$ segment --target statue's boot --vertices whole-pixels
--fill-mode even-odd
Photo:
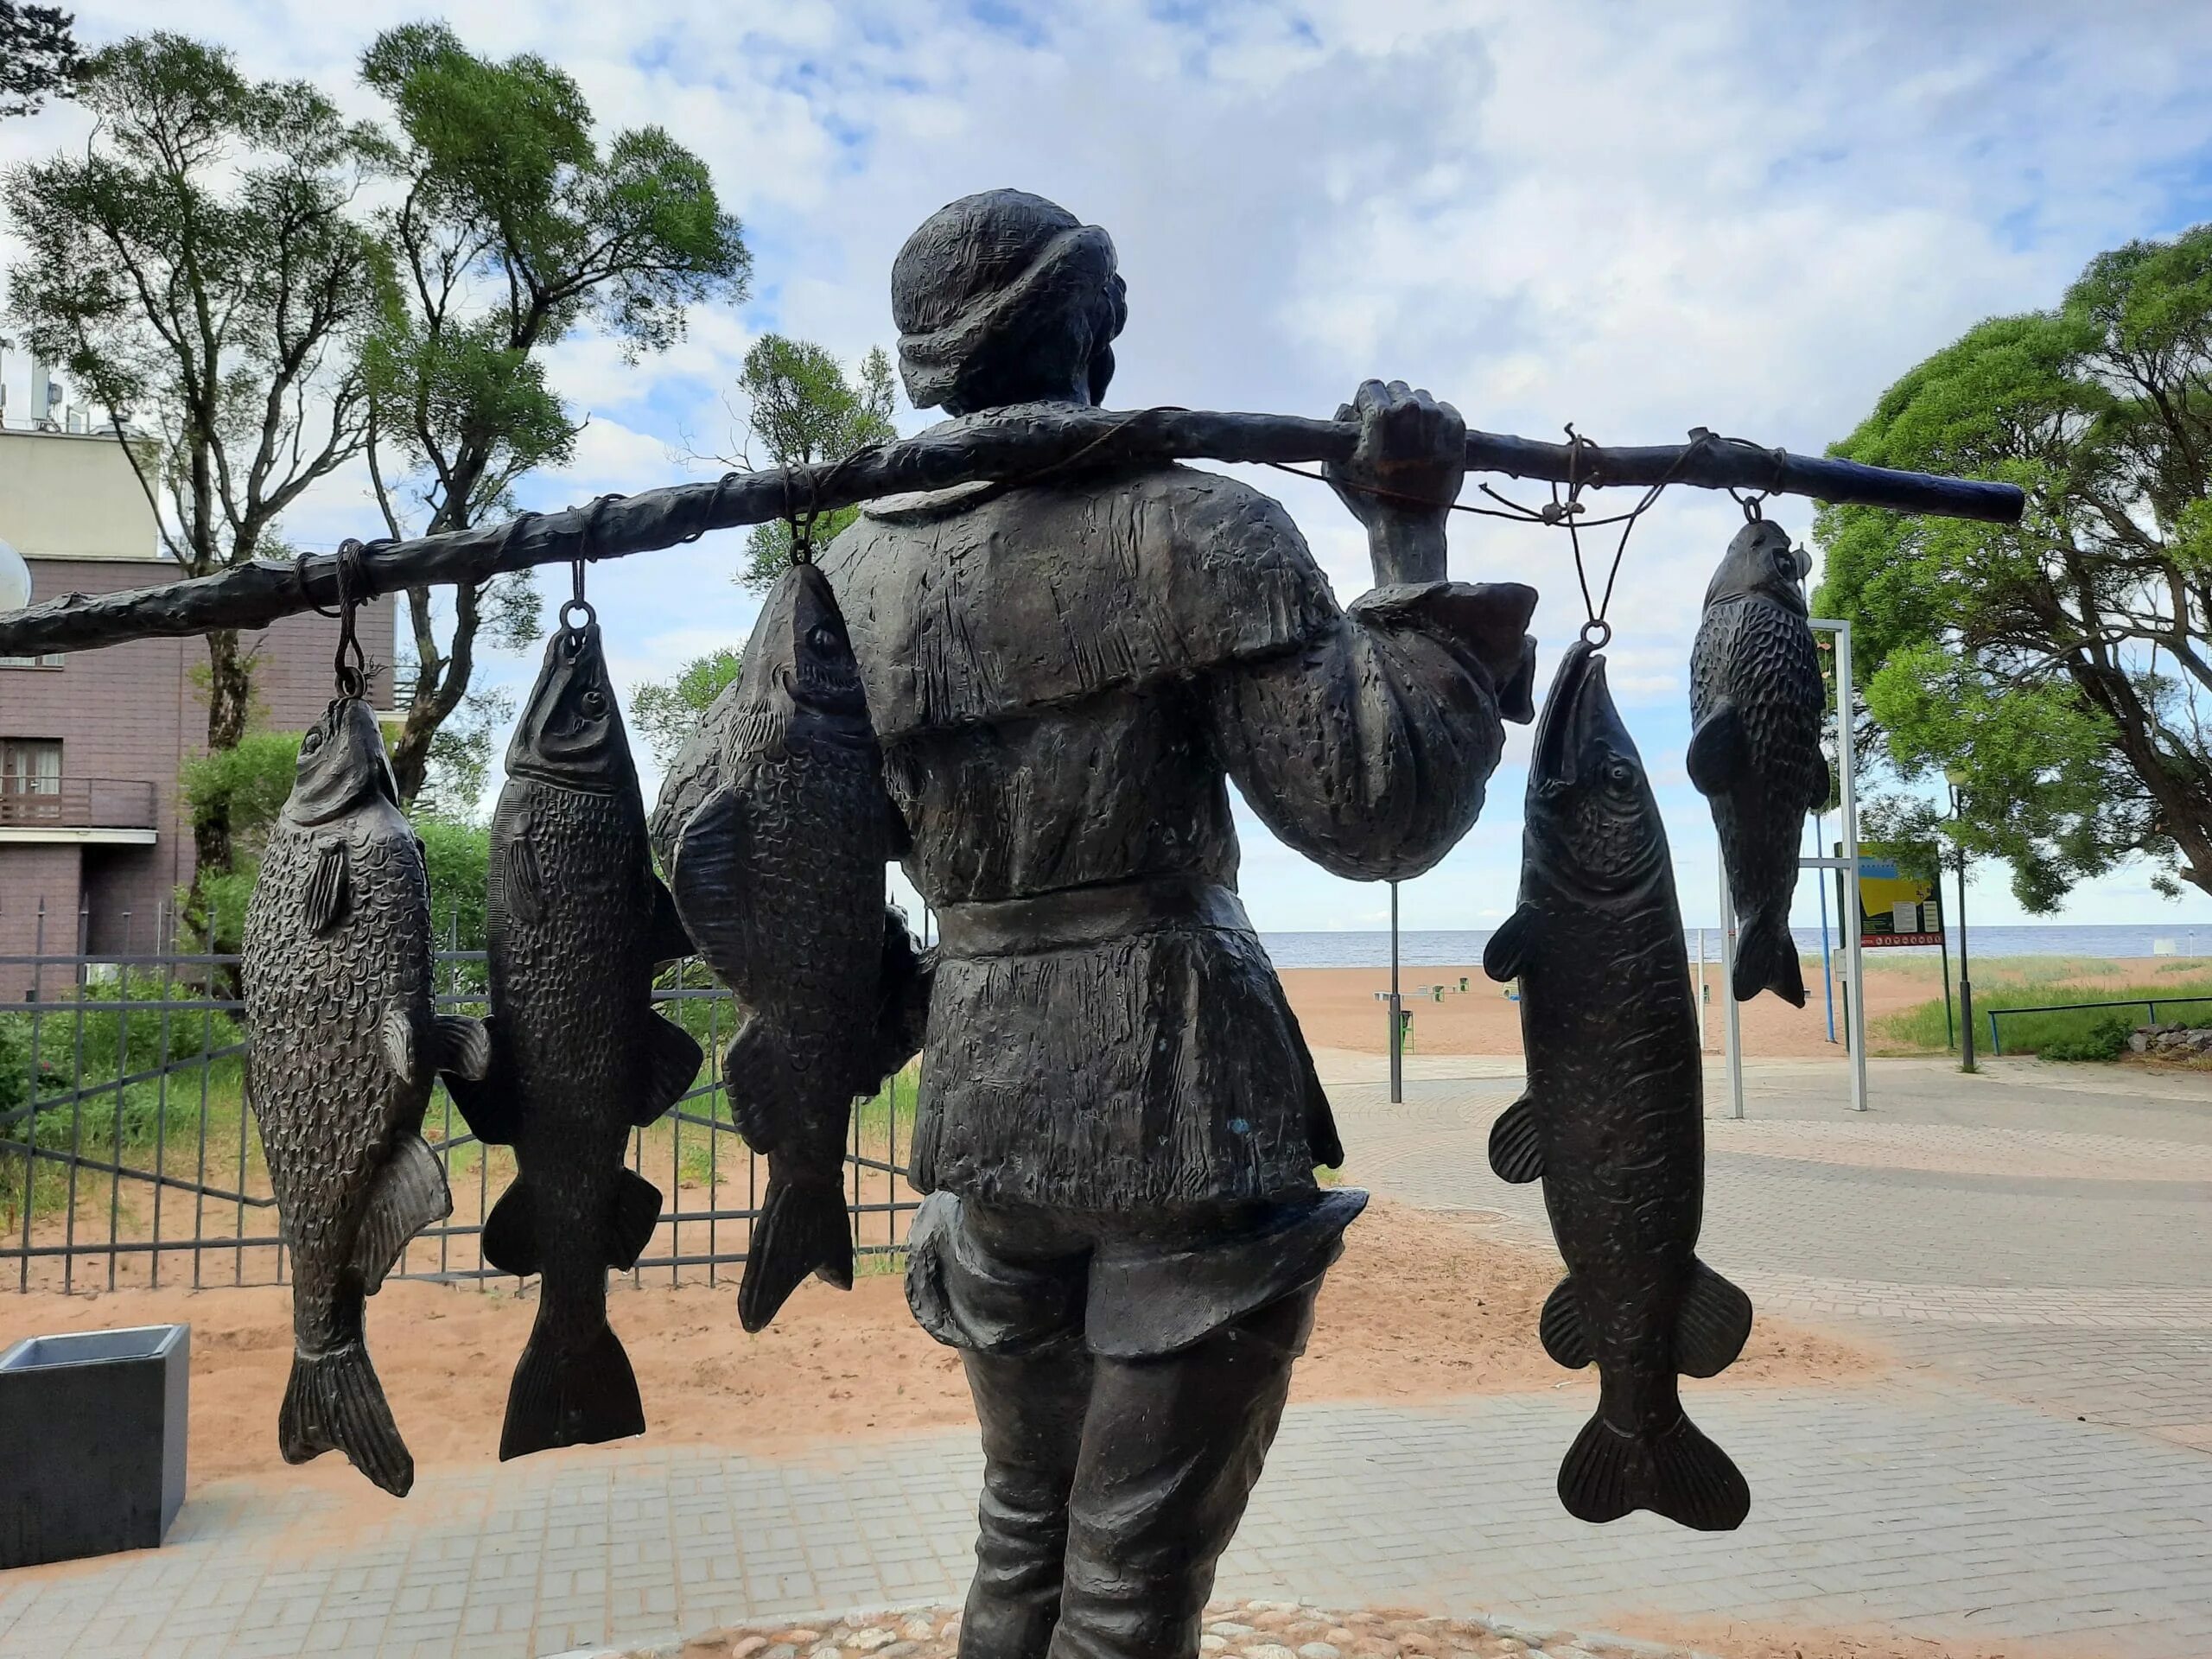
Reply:
[[[960,1659],[1043,1659],[1059,1616],[1070,1496],[1076,1475],[1094,1363],[1079,1342],[1062,1339],[1043,1353],[1017,1357],[965,1352],[962,1355],[976,1407],[986,1461],[979,1513],[976,1571],[963,1611],[959,1647]]]
[[[1279,1425],[1293,1367],[1309,1332],[1317,1282],[1256,1312],[1187,1350],[1153,1359],[1097,1359],[1071,1503],[1058,1623],[1047,1650],[1052,1659],[1194,1659],[1218,1559],[1234,1535]]]

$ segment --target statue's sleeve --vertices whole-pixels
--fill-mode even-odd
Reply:
[[[1254,811],[1286,842],[1338,875],[1363,880],[1411,878],[1438,862],[1476,821],[1503,746],[1503,721],[1530,719],[1534,643],[1523,632],[1535,601],[1535,590],[1521,585],[1444,582],[1377,588],[1321,622],[1299,648],[1224,664],[1210,677],[1205,701],[1215,751]],[[1312,568],[1301,542],[1295,556]]]

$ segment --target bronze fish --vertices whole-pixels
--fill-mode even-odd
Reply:
[[[651,994],[656,964],[691,952],[666,891],[652,870],[640,790],[595,623],[556,631],[507,756],[508,776],[492,820],[487,917],[492,1065],[483,1081],[453,1090],[471,1128],[486,1141],[514,1147],[518,1173],[486,1219],[481,1244],[486,1259],[505,1272],[541,1274],[538,1312],[511,1386],[499,1456],[640,1434],[645,1424],[633,1370],[607,1318],[606,1272],[633,1266],[658,1225],[662,1193],[622,1162],[632,1128],[650,1125],[692,1086],[703,1058],[694,1039],[654,1011]]]
[[[1826,803],[1831,779],[1820,740],[1825,696],[1802,583],[1809,563],[1778,524],[1756,518],[1736,535],[1709,586],[1691,660],[1693,735],[1686,760],[1691,781],[1709,800],[1738,921],[1732,994],[1745,1001],[1765,988],[1800,1007],[1807,1000],[1799,953],[1789,927],[1806,813]]]
[[[734,682],[708,722],[721,748],[709,767],[678,766],[664,787],[663,807],[697,791],[697,772],[710,769],[716,782],[677,832],[670,871],[677,906],[702,956],[734,991],[747,1016],[725,1057],[724,1077],[740,1132],[770,1163],[766,1198],[752,1237],[739,1302],[745,1329],[761,1330],[810,1272],[848,1289],[853,1278],[852,1233],[842,1180],[853,1098],[871,1093],[911,1049],[886,1051],[881,993],[887,961],[912,949],[901,919],[885,906],[884,866],[893,855],[895,816],[881,779],[881,759],[845,625],[826,578],[808,563],[790,568],[767,598]]]
[[[1734,1361],[1750,1332],[1749,1299],[1696,1257],[1703,1186],[1702,1085],[1697,1020],[1666,836],[1641,759],[1608,694],[1603,658],[1577,643],[1560,666],[1538,728],[1528,785],[1520,906],[1485,948],[1484,969],[1495,980],[1519,979],[1528,1090],[1493,1125],[1489,1154],[1495,1173],[1511,1183],[1542,1179],[1546,1207],[1568,1274],[1544,1304],[1539,1330],[1547,1351],[1563,1366],[1599,1365],[1600,1406],[1566,1455],[1557,1481],[1562,1503],[1580,1519],[1605,1522],[1643,1507],[1699,1529],[1733,1529],[1748,1513],[1749,1488],[1732,1460],[1686,1416],[1676,1375],[1713,1376]]]
[[[282,1455],[295,1464],[339,1448],[376,1484],[404,1496],[415,1472],[365,1345],[364,1307],[411,1237],[452,1211],[444,1170],[419,1134],[435,1071],[480,1077],[488,1058],[484,1030],[477,1020],[434,1013],[430,902],[423,850],[403,814],[374,713],[359,698],[339,697],[302,741],[294,788],[268,841],[245,918],[241,969],[248,1039],[246,1095],[257,1123],[292,1265],[296,1356],[278,1418]]]

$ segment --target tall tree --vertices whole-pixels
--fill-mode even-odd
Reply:
[[[0,118],[35,114],[48,95],[72,96],[84,67],[73,34],[73,16],[57,7],[0,0]]]
[[[1966,851],[2008,860],[2019,900],[2031,911],[2054,909],[2074,882],[2139,856],[2151,863],[2152,885],[2171,896],[2183,881],[2212,893],[2212,657],[2203,644],[2212,623],[2212,227],[2197,227],[2169,242],[2136,242],[2094,258],[2056,309],[1983,322],[1898,381],[1835,454],[1881,464],[2012,480],[2030,493],[2024,522],[2013,529],[1842,506],[1822,509],[1815,531],[1827,556],[1821,606],[1851,620],[1866,664],[1866,708],[1895,771],[1906,781],[1961,769],[1966,811],[1944,830]]]
[[[718,695],[737,677],[741,665],[740,651],[722,646],[687,662],[670,681],[642,683],[632,693],[628,713],[632,727],[643,735],[658,765],[668,766]]]
[[[747,467],[754,463],[749,449],[757,443],[767,465],[780,467],[842,460],[858,449],[894,438],[895,378],[890,357],[878,346],[863,358],[856,379],[849,379],[836,357],[817,345],[769,333],[753,343],[743,360],[738,385],[747,404],[747,440],[738,456],[723,458]],[[770,587],[789,563],[792,534],[787,523],[778,521],[754,526],[748,538],[746,564],[737,577],[742,585],[760,590]],[[822,515],[812,532],[817,540],[828,540],[854,520],[859,509],[849,507]]]
[[[380,35],[363,58],[363,79],[388,101],[402,136],[401,195],[379,218],[379,321],[364,356],[372,396],[372,459],[378,497],[393,536],[450,531],[513,512],[515,485],[533,468],[567,461],[580,429],[547,383],[543,353],[582,327],[592,327],[619,340],[630,359],[663,351],[683,338],[688,309],[709,299],[742,300],[751,265],[738,220],[722,211],[705,164],[656,126],[621,131],[601,147],[587,100],[569,76],[533,54],[495,60],[473,54],[444,24],[414,24]],[[441,734],[470,698],[479,645],[518,645],[537,630],[537,590],[525,575],[454,591],[448,615],[424,588],[407,594],[412,671],[393,763],[404,799],[414,799],[436,761],[465,772],[489,731],[488,709],[472,709],[441,744]]]
[[[279,518],[311,485],[351,461],[364,443],[366,412],[354,346],[372,313],[367,245],[349,210],[359,183],[383,153],[373,130],[345,122],[329,99],[304,82],[250,82],[226,51],[166,33],[131,38],[86,60],[78,95],[99,118],[86,151],[10,168],[0,195],[29,255],[11,269],[12,313],[39,356],[64,365],[79,393],[149,437],[123,446],[158,518],[162,548],[192,576],[285,551],[275,531]],[[207,748],[234,747],[248,722],[251,664],[233,629],[207,634]],[[219,795],[194,815],[198,866],[214,876],[232,868],[229,814]]]

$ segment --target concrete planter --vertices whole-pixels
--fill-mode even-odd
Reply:
[[[0,1353],[0,1569],[158,1546],[182,1502],[185,1484],[189,1326],[168,1325],[29,1338]]]

